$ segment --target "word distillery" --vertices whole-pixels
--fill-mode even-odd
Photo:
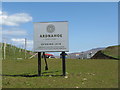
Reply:
[[[54,37],[62,37],[62,34],[47,34],[43,35],[40,35],[41,38]]]

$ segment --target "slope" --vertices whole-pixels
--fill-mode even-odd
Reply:
[[[32,53],[33,52],[26,50],[25,52],[25,49],[22,49],[12,45],[8,44],[4,45],[6,44],[2,43],[2,55],[3,59],[11,60],[12,58],[12,60],[15,59],[26,59],[30,57]]]
[[[110,46],[106,48],[103,50],[98,51],[92,58],[93,59],[120,59],[120,53],[119,55],[120,45],[115,45],[117,46]]]

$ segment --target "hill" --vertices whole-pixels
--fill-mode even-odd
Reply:
[[[25,49],[19,48],[13,45],[7,44],[2,43],[2,55],[3,59],[10,59],[8,60],[15,59],[25,59],[29,58],[32,54],[32,52],[27,50],[25,52]]]
[[[91,58],[94,54],[101,50],[106,49],[103,47],[99,48],[95,48],[85,51],[79,52],[69,53],[67,58],[78,59],[87,59]]]
[[[120,59],[120,56],[118,52],[120,49],[120,45],[115,45],[117,46],[110,46],[106,48],[103,50],[98,51],[92,58],[93,59]]]

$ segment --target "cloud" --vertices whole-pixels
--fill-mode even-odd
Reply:
[[[33,40],[27,40],[27,49],[29,50],[33,50]]]
[[[25,39],[23,38],[19,38],[15,39],[17,38],[13,38],[10,40],[18,43],[20,42],[21,44],[21,42],[24,43],[25,41]]]
[[[0,34],[4,35],[3,36],[7,35],[8,36],[19,36],[28,35],[26,30],[19,28],[6,28],[0,27],[0,32],[1,30]]]
[[[3,30],[2,33],[4,35],[9,35],[10,37],[10,35],[14,36],[18,36],[27,35],[27,32],[23,30]]]
[[[2,27],[0,27],[0,31],[2,31]]]
[[[23,46],[25,49],[25,38],[13,38],[11,39],[12,43],[16,46]],[[27,50],[32,50],[33,48],[33,40],[28,40],[27,38],[26,43],[27,45],[26,46]]]
[[[28,23],[26,22],[32,21],[32,18],[29,14],[25,13],[17,13],[10,15],[6,12],[4,12],[0,11],[0,25],[14,26],[18,26],[23,23]]]

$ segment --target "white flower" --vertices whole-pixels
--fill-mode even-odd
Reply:
[[[52,77],[50,74],[49,77]]]
[[[68,78],[68,76],[65,76],[65,78]]]
[[[87,78],[83,78],[84,81],[88,79]]]
[[[77,85],[76,88],[79,88]]]

